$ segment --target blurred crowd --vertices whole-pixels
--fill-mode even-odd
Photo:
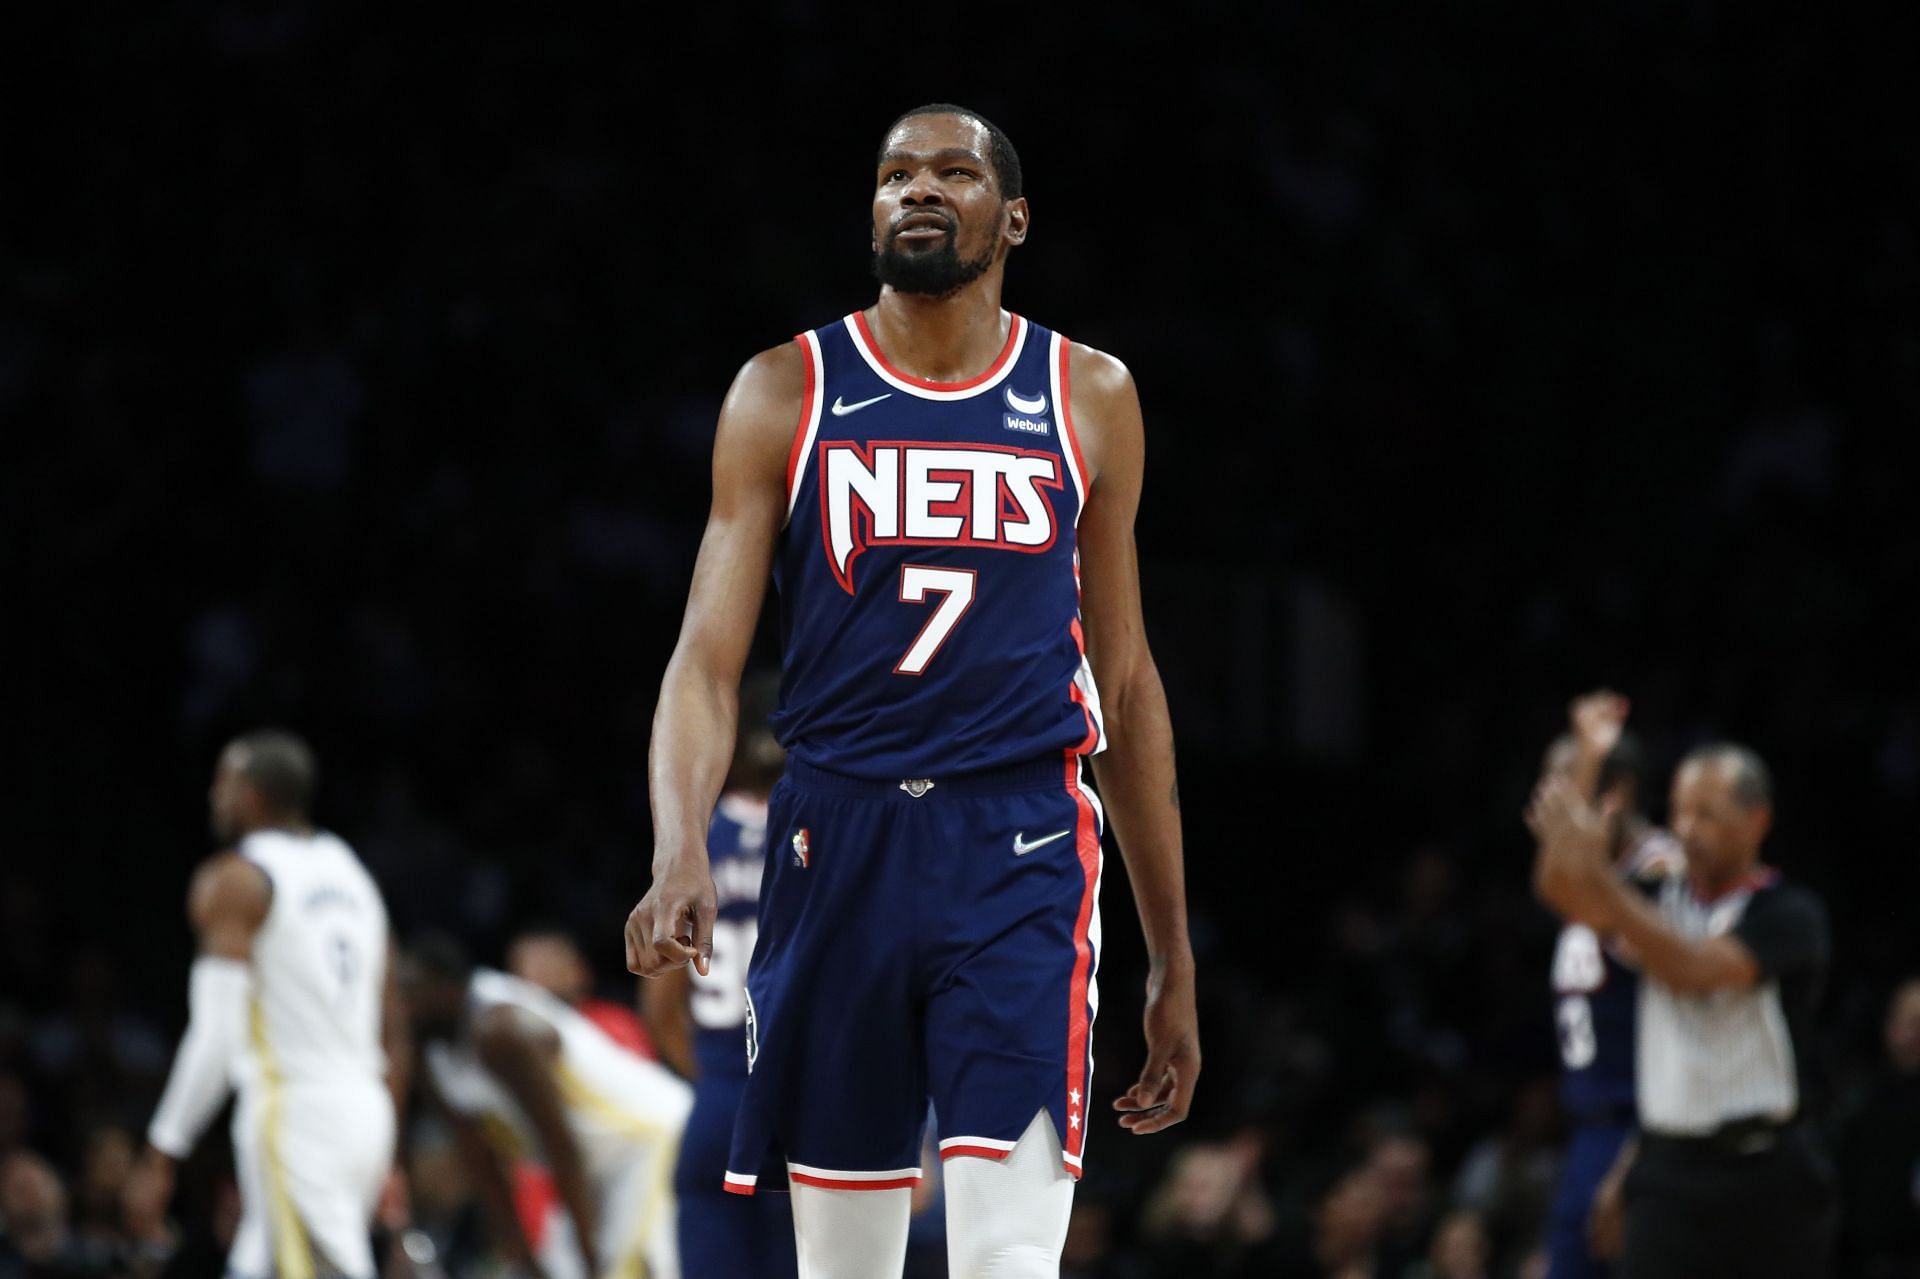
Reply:
[[[1068,1245],[1075,1276],[1526,1274],[1561,1135],[1546,977],[1552,923],[1528,896],[1519,806],[1568,694],[1603,682],[1627,690],[1656,763],[1711,734],[1752,741],[1781,780],[1776,859],[1827,898],[1836,922],[1835,982],[1823,1015],[1832,1122],[1850,1175],[1849,1246],[1913,1248],[1914,1169],[1897,1161],[1915,1112],[1914,933],[1920,793],[1920,634],[1904,588],[1920,577],[1920,525],[1908,516],[1920,440],[1920,173],[1887,144],[1909,86],[1894,42],[1827,12],[1765,19],[1727,3],[1625,4],[1574,14],[1510,5],[1398,17],[1333,5],[1197,6],[1172,28],[1153,6],[1113,3],[1093,28],[1048,9],[1007,15],[1032,51],[1074,47],[1083,70],[938,72],[877,46],[868,16],[814,3],[697,6],[684,41],[582,26],[463,23],[370,5],[222,0],[117,16],[39,5],[0,57],[58,64],[67,96],[15,136],[11,234],[0,238],[0,418],[15,449],[0,473],[13,721],[32,734],[5,794],[10,847],[0,878],[0,1277],[33,1265],[109,1274],[129,1256],[114,1198],[184,1015],[186,874],[206,849],[202,795],[213,752],[236,729],[284,721],[320,748],[323,817],[362,851],[404,928],[450,928],[490,960],[534,917],[575,935],[604,997],[628,1004],[617,937],[646,877],[645,733],[700,532],[712,419],[733,369],[752,352],[863,303],[868,153],[889,118],[923,99],[954,95],[998,119],[1022,148],[1037,229],[1010,269],[1009,303],[1129,361],[1143,390],[1151,447],[1140,534],[1147,611],[1179,734],[1208,1068],[1191,1125],[1160,1141],[1096,1133]],[[1118,859],[1109,879],[1097,1060],[1115,1094],[1138,1068],[1141,955]],[[211,1152],[180,1205],[188,1257],[211,1257],[234,1205]],[[415,1215],[452,1224],[465,1201],[427,1132],[413,1148]],[[951,16],[901,14],[899,39],[939,47]],[[689,93],[674,66],[711,47],[710,83]]]
[[[1249,974],[1217,971],[1209,985],[1211,1052],[1212,1120],[1154,1143],[1098,1133],[1070,1226],[1062,1273],[1072,1279],[1150,1279],[1155,1276],[1375,1279],[1535,1279],[1544,1274],[1543,1237],[1564,1139],[1547,1018],[1545,924],[1538,918],[1502,918],[1501,892],[1456,897],[1447,869],[1425,853],[1403,869],[1402,897],[1391,913],[1344,918],[1320,969],[1255,994]],[[70,988],[49,1001],[0,1004],[0,1276],[187,1276],[214,1272],[237,1223],[238,1205],[224,1129],[216,1128],[189,1164],[171,1223],[145,1236],[129,1229],[121,1195],[170,1056],[167,1029],[124,1002],[112,963],[96,951],[72,954]],[[1845,1203],[1843,1275],[1895,1279],[1920,1270],[1920,977],[1908,978],[1887,999],[1877,1053],[1822,1057],[1817,1112],[1833,1149]],[[387,1277],[501,1275],[477,1199],[442,1121],[416,1105],[404,1141],[405,1194],[382,1205]],[[545,925],[513,939],[502,962],[572,1002],[635,1053],[654,1054],[627,978],[594,980],[582,951],[564,931]],[[1521,970],[1542,1044],[1515,1047],[1532,1066],[1506,1087],[1475,1066],[1480,1030],[1450,1018],[1435,992],[1483,984],[1496,964]],[[936,1189],[916,1230],[910,1279],[945,1275]],[[1097,1053],[1123,1059],[1131,1027],[1101,1021]],[[522,1194],[543,1193],[523,1176]]]

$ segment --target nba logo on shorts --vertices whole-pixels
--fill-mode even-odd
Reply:
[[[810,854],[809,832],[807,828],[801,828],[792,836],[791,845],[794,851],[796,864],[805,869],[809,864]]]

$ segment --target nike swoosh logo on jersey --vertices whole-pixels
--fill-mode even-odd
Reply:
[[[1017,834],[1013,843],[1014,856],[1024,856],[1034,850],[1070,835],[1073,831],[1069,828],[1030,842],[1024,841],[1024,831]]]
[[[1044,413],[1047,407],[1047,397],[1043,394],[1030,399],[1019,395],[1009,386],[1005,392],[1005,399],[1010,408],[1019,413],[1033,415]]]
[[[830,406],[832,414],[837,417],[852,413],[890,397],[892,393],[884,393],[877,396],[851,404],[843,404],[843,397],[837,396],[835,402]]]

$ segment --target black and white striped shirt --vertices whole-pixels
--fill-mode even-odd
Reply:
[[[1759,964],[1760,978],[1752,989],[1692,994],[1675,992],[1649,974],[1641,984],[1637,1036],[1638,1103],[1642,1127],[1650,1133],[1680,1136],[1705,1135],[1732,1121],[1759,1118],[1786,1123],[1801,1111],[1804,1095],[1807,1036],[1828,963],[1830,945],[1826,914],[1818,898],[1803,888],[1783,884],[1772,870],[1761,870],[1736,889],[1709,903],[1697,899],[1684,875],[1666,881],[1654,898],[1667,925],[1694,940],[1731,934],[1748,948]]]

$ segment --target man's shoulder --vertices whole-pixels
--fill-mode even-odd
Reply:
[[[199,928],[223,918],[247,918],[256,923],[263,920],[272,897],[272,883],[265,870],[239,851],[230,849],[212,854],[197,867],[189,888],[188,905],[189,919]]]
[[[1812,924],[1825,928],[1826,908],[1820,896],[1807,886],[1787,879],[1774,872],[1769,872],[1767,878],[1754,889],[1746,909],[1749,917],[1756,911],[1801,918]]]
[[[758,391],[790,391],[795,395],[804,394],[808,358],[798,342],[790,340],[757,352],[744,363],[736,375],[734,386],[736,391],[744,387]]]
[[[1133,377],[1125,363],[1112,354],[1090,345],[1062,338],[1068,350],[1069,374],[1075,399],[1084,401],[1090,396],[1097,398],[1134,393]]]

